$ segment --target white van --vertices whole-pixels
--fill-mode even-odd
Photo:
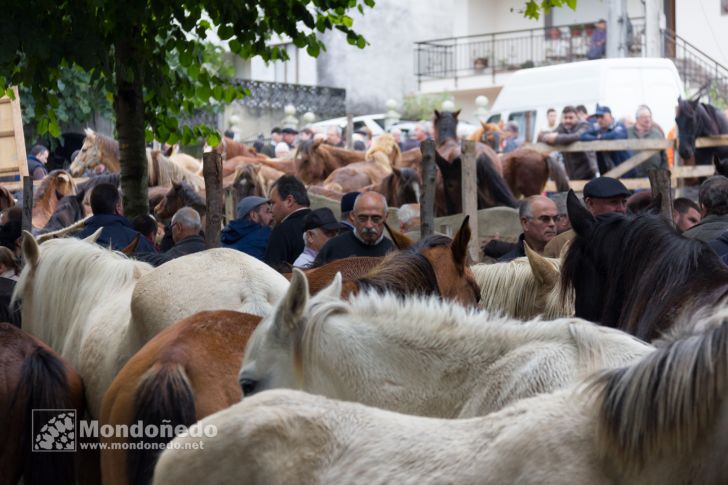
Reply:
[[[608,106],[616,120],[626,117],[634,118],[636,108],[643,103],[653,112],[653,120],[667,133],[674,125],[675,109],[679,96],[684,96],[683,84],[672,61],[661,58],[621,58],[595,60],[520,70],[514,73],[507,81],[493,104],[488,122],[515,121],[519,125],[521,137],[534,143],[539,132],[545,130],[547,125],[547,109],[555,108],[560,118],[561,109],[568,105],[585,105],[590,114],[594,112],[597,104]]]

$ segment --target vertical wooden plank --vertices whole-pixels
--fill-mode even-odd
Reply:
[[[222,223],[223,205],[222,174],[222,160],[220,154],[213,152],[208,152],[203,154],[203,175],[205,182],[207,211],[206,215],[205,238],[206,244],[208,248],[215,248],[220,246],[220,235]]]
[[[421,143],[420,148],[422,155],[422,179],[423,184],[422,197],[420,201],[420,218],[421,222],[420,233],[421,239],[434,233],[434,205],[436,178],[436,164],[435,160],[436,154],[435,141],[427,139]]]
[[[666,218],[669,223],[673,226],[672,207],[671,179],[669,170],[659,169],[652,169],[648,171],[648,175],[651,186],[653,200],[659,193],[661,197],[660,212],[662,216]]]
[[[472,234],[468,247],[472,261],[476,263],[480,261],[479,254],[479,247],[477,201],[477,176],[476,161],[477,157],[476,148],[476,143],[473,141],[463,141],[461,181],[462,185],[462,201],[463,215],[470,216],[469,223]]]
[[[346,142],[345,143],[346,149],[351,150],[353,149],[353,116],[350,112],[347,115],[346,138],[345,137]]]
[[[22,229],[31,232],[32,230],[32,221],[33,199],[33,178],[27,175],[23,176],[23,199],[22,222]],[[27,171],[27,165],[26,167],[26,173]]]
[[[11,103],[12,108],[13,124],[15,135],[15,140],[17,159],[17,163],[21,179],[22,181],[29,173],[27,163],[27,155],[25,143],[19,94],[17,86],[13,86],[13,91],[15,95],[15,99]]]

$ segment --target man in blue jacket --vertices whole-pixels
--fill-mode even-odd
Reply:
[[[262,260],[270,237],[273,218],[271,208],[267,199],[256,196],[248,196],[241,200],[236,207],[236,219],[230,222],[223,230],[221,234],[221,243],[223,247],[227,247],[241,251]]]
[[[132,225],[123,214],[122,200],[117,188],[111,184],[100,184],[93,188],[90,198],[90,203],[93,215],[86,223],[84,229],[77,234],[77,238],[85,238],[96,232],[100,228],[104,228],[96,241],[99,245],[116,250],[121,250],[130,244],[140,233],[134,230]],[[135,250],[142,252],[157,252],[147,238],[142,236]]]
[[[582,134],[581,141],[609,140],[628,139],[628,131],[622,123],[614,120],[610,108],[606,106],[601,106],[597,105],[595,116],[597,123],[593,129]],[[608,171],[617,166],[632,156],[632,152],[628,150],[621,151],[596,151],[600,175],[605,175]],[[622,177],[630,177],[634,176],[632,170]]]

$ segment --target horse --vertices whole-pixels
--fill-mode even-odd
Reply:
[[[244,349],[250,336],[260,321],[261,317],[232,311],[208,311],[195,314],[178,322],[159,333],[135,354],[120,371],[104,396],[99,425],[132,425],[139,421],[160,426],[167,424],[173,426],[184,425],[188,427],[203,418],[239,402],[243,396],[236,379]],[[100,440],[108,446],[101,451],[102,484],[133,484],[150,483],[155,462],[160,451],[143,448],[143,443],[169,442],[173,437],[154,439],[132,439],[116,436]],[[112,448],[112,443],[127,443],[131,441],[142,446],[133,451]]]
[[[172,218],[177,211],[183,207],[191,207],[199,213],[201,218],[206,215],[206,202],[195,190],[191,185],[185,182],[173,183],[171,188],[168,189],[158,204],[154,208],[154,214],[160,220],[167,220]]]
[[[151,265],[128,259],[122,254],[110,251],[93,243],[101,230],[85,240],[70,238],[51,239],[39,245],[29,233],[25,233],[22,243],[23,256],[26,262],[13,293],[13,301],[22,300],[22,322],[26,330],[46,343],[68,361],[84,380],[87,408],[92,417],[98,417],[103,394],[124,362],[144,344],[139,335],[146,333],[131,321],[130,303],[134,286],[142,276],[152,270]]]
[[[15,199],[8,189],[0,186],[0,211],[14,207],[16,203]]]
[[[2,483],[16,484],[22,476],[26,484],[44,483],[75,484],[74,457],[73,453],[62,453],[31,451],[33,444],[32,426],[33,410],[60,409],[74,409],[80,417],[84,411],[83,394],[83,385],[80,377],[70,365],[40,340],[8,323],[0,323],[0,390],[0,444],[0,478]],[[42,423],[36,422],[37,430],[41,429]]]
[[[678,129],[678,151],[683,160],[688,161],[693,160],[696,165],[706,165],[712,163],[715,156],[720,160],[728,158],[728,147],[724,146],[720,147],[695,148],[695,139],[702,136],[711,136],[723,134],[728,134],[728,120],[720,110],[709,104],[701,103],[699,99],[685,100],[679,97],[675,121]]]
[[[503,175],[508,185],[515,197],[527,197],[543,193],[547,181],[550,177],[556,184],[556,191],[565,192],[569,190],[569,179],[562,165],[548,154],[527,148],[519,148],[502,156]]]
[[[32,223],[33,227],[42,228],[47,225],[59,202],[63,197],[76,194],[76,185],[71,176],[64,170],[52,170],[42,181],[39,188],[34,194]]]
[[[231,182],[223,182],[223,187],[231,187],[235,195],[235,205],[243,198],[252,195],[266,197],[270,194],[271,188],[274,182],[284,174],[284,172],[259,164],[242,164],[237,167]]]
[[[397,168],[393,167],[391,174],[386,177],[378,184],[372,185],[362,190],[373,190],[380,193],[385,196],[387,203],[389,207],[400,207],[406,204],[419,204],[422,191],[422,183],[419,175],[416,170],[409,168]]]
[[[270,159],[260,156],[253,158],[254,157],[237,156],[223,161],[223,178],[228,177],[237,172],[242,167],[248,165],[264,166],[279,172],[287,174],[295,175],[295,165],[293,159]]]
[[[366,154],[363,152],[334,147],[324,143],[322,139],[316,139],[314,140],[307,140],[300,143],[297,148],[294,157],[295,175],[307,185],[317,184],[322,182],[336,169],[352,163],[364,161]]]
[[[391,174],[401,155],[399,147],[391,134],[386,133],[379,136],[365,155],[365,160],[361,162],[355,162],[336,169],[323,181],[324,188],[344,193],[358,191],[367,186],[380,184],[384,178]]]
[[[172,184],[186,182],[192,186],[196,191],[200,192],[204,190],[204,179],[200,176],[193,172],[187,171],[186,169],[164,157],[159,150],[147,150],[148,162],[148,186],[152,187],[157,186],[169,186]]]
[[[254,158],[257,156],[257,151],[253,148],[238,142],[231,138],[223,136],[221,142],[212,150],[219,154],[220,154],[223,160],[227,160],[239,156]]]
[[[570,316],[574,314],[574,303],[570,300],[563,302],[560,297],[560,259],[544,258],[524,244],[526,256],[506,263],[478,264],[471,267],[475,280],[481,289],[480,307],[488,311],[523,320],[534,318],[541,315],[546,319]]]
[[[172,154],[168,156],[164,154],[169,160],[185,170],[191,173],[200,174],[202,170],[202,162],[198,159],[190,155],[180,152],[173,150]]]
[[[618,214],[603,215],[596,219],[581,203],[571,190],[567,197],[567,209],[575,235],[561,268],[562,296],[566,297],[573,292],[575,303],[575,315],[604,325],[621,329],[649,341],[658,337],[667,330],[676,319],[723,303],[728,295],[728,269],[707,243],[679,235],[673,227],[658,217],[648,214],[635,217]]]
[[[217,429],[217,435],[208,439],[187,435],[177,437],[160,457],[155,472],[154,485],[265,483],[434,483],[607,484],[726,483],[728,478],[725,401],[728,397],[728,324],[724,323],[702,334],[687,336],[655,351],[627,367],[603,371],[561,391],[521,400],[485,417],[458,420],[422,418],[290,390],[264,391],[201,421],[198,426]],[[377,387],[391,389],[399,385],[381,380]],[[187,451],[193,445],[205,449],[195,453]]]

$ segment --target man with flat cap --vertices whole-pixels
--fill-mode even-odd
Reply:
[[[268,199],[257,196],[249,196],[242,199],[236,207],[236,219],[232,221],[221,231],[221,246],[238,250],[262,260],[266,250],[271,233],[273,218],[272,212]]]
[[[303,251],[294,262],[292,266],[304,269],[309,268],[313,265],[315,259],[321,249],[328,240],[336,236],[339,232],[341,225],[336,219],[330,208],[319,208],[312,211],[305,216],[303,220],[304,224],[304,230],[303,237],[305,246]]]
[[[282,138],[284,142],[288,145],[290,149],[294,149],[298,132],[295,128],[287,127],[281,130]]]
[[[626,202],[631,193],[619,180],[609,177],[599,177],[592,180],[585,185],[583,193],[584,198],[584,202],[588,210],[595,216],[610,213],[626,213]],[[554,258],[558,258],[564,245],[568,243],[574,238],[575,234],[573,230],[569,230],[555,237],[547,243],[544,249],[544,256]]]

